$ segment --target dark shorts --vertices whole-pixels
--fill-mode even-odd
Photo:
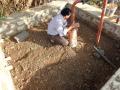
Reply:
[[[50,42],[56,44],[60,44],[64,46],[67,46],[69,43],[67,39],[65,37],[57,35],[48,35]]]

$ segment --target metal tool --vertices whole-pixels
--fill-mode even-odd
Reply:
[[[100,49],[94,46],[94,48],[101,57],[109,64],[114,68],[117,68],[116,65],[115,65],[111,62],[110,61],[104,54],[105,53],[102,53]]]
[[[103,7],[100,20],[98,27],[98,30],[96,38],[96,46],[94,46],[94,48],[97,52],[106,62],[112,66],[112,67],[117,68],[111,61],[110,63],[110,60],[101,52],[100,48],[98,48],[101,37],[102,29],[103,31],[104,18],[106,10],[108,0],[103,0]]]

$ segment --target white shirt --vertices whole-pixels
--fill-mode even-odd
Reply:
[[[66,19],[65,21],[62,15],[60,14],[59,14],[53,18],[48,25],[48,33],[47,31],[48,35],[53,35],[66,36],[66,35],[68,31],[66,27],[67,23]]]

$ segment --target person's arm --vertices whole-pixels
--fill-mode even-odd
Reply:
[[[56,28],[60,36],[66,36],[67,34],[67,32],[71,31],[75,28],[78,28],[79,27],[79,23],[77,23],[73,24],[68,27],[63,27],[63,23],[60,21],[56,24]]]
[[[56,29],[59,35],[61,36],[65,36],[67,34],[64,32],[67,32],[66,27],[65,29],[63,23],[60,19],[56,24]]]

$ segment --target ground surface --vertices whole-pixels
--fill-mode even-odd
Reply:
[[[29,39],[24,42],[18,43],[8,39],[5,43],[5,50],[6,54],[12,57],[12,61],[11,62],[14,68],[13,67],[12,73],[13,79],[17,90],[99,90],[117,69],[112,68],[111,66],[102,59],[98,59],[92,56],[94,50],[93,47],[95,43],[95,37],[96,35],[95,30],[91,29],[89,26],[82,23],[79,31],[78,32],[78,46],[75,48],[65,47],[58,45],[54,45],[54,46],[48,41],[47,37],[46,28],[45,29],[42,25],[39,27],[37,27],[29,31],[30,35]],[[102,36],[101,40],[100,45],[105,51],[106,56],[118,67],[120,66],[119,54],[118,50],[114,47],[115,42],[109,38],[104,36]]]

